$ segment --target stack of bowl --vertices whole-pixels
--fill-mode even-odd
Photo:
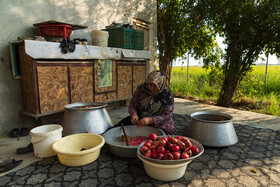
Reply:
[[[192,145],[194,145],[199,149],[199,153],[198,154],[187,159],[169,160],[162,160],[151,158],[146,157],[140,152],[141,148],[145,143],[146,141],[141,143],[138,147],[137,151],[137,155],[139,159],[143,162],[145,171],[149,176],[155,179],[162,181],[171,181],[176,180],[182,177],[185,173],[188,164],[193,160],[198,157],[204,152],[204,148],[201,143],[193,139],[189,138],[187,138],[191,141]],[[173,135],[174,138],[178,135]]]

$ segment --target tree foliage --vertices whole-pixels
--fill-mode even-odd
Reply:
[[[280,0],[197,0],[194,7],[193,16],[200,15],[199,19],[207,25],[211,29],[213,34],[218,33],[226,40],[224,42],[226,45],[223,68],[224,72],[224,78],[219,98],[217,104],[221,106],[228,106],[232,103],[232,99],[238,86],[243,79],[247,72],[251,71],[251,66],[255,63],[259,56],[264,52],[272,54],[280,55]]]
[[[158,45],[160,70],[166,74],[168,83],[170,80],[170,73],[172,69],[172,63],[175,58],[182,57],[187,53],[197,58],[202,57],[203,61],[205,67],[213,66],[220,67],[220,59],[222,59],[223,80],[219,97],[217,104],[221,106],[230,106],[234,95],[239,85],[247,73],[262,53],[280,55],[280,0],[157,0],[158,12]],[[224,38],[225,49],[224,54],[217,46],[215,39],[218,34]]]
[[[167,82],[170,83],[170,75],[172,68],[172,64],[175,59],[179,57],[184,57],[186,53],[190,54],[196,58],[204,57],[206,63],[217,62],[219,61],[219,54],[220,50],[217,46],[214,35],[209,34],[210,31],[207,27],[203,20],[199,19],[200,15],[198,13],[196,17],[192,17],[189,15],[195,15],[191,12],[194,11],[194,1],[184,0],[157,0],[157,12],[158,22],[157,26],[158,46],[158,51],[159,65],[160,69],[166,76]]]

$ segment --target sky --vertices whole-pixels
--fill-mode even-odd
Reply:
[[[268,64],[273,65],[277,64],[280,65],[280,59],[276,59],[278,58],[274,55],[269,55],[268,60]],[[189,63],[190,66],[201,66],[203,65],[202,60],[196,60],[190,56]],[[173,66],[187,66],[187,59],[184,60],[180,59],[173,63]],[[263,64],[265,65],[266,63],[266,57],[263,53],[263,56],[262,54],[258,60],[257,60],[256,64],[260,65]],[[219,37],[217,37],[217,41],[220,48],[224,49],[225,47],[225,45],[223,43],[223,38]]]

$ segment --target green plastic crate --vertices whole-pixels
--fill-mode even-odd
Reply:
[[[142,50],[144,47],[144,32],[142,31],[137,30],[123,27],[115,27],[117,28],[114,28],[104,29],[109,32],[108,47],[115,47],[120,48],[133,49]]]
[[[104,29],[109,32],[108,47],[126,48],[127,49],[134,49],[134,30],[129,28],[121,27],[117,27],[115,28],[114,28]]]
[[[144,33],[143,31],[135,30],[134,29],[135,34],[134,39],[135,37],[135,46],[134,44],[135,48],[133,49],[139,50],[143,50],[144,48]]]

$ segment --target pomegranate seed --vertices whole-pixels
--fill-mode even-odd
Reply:
[[[134,137],[128,137],[128,141],[129,145],[135,146],[139,146],[142,142],[147,140],[147,137],[143,136],[138,136]],[[117,141],[122,145],[125,143],[122,141]]]

